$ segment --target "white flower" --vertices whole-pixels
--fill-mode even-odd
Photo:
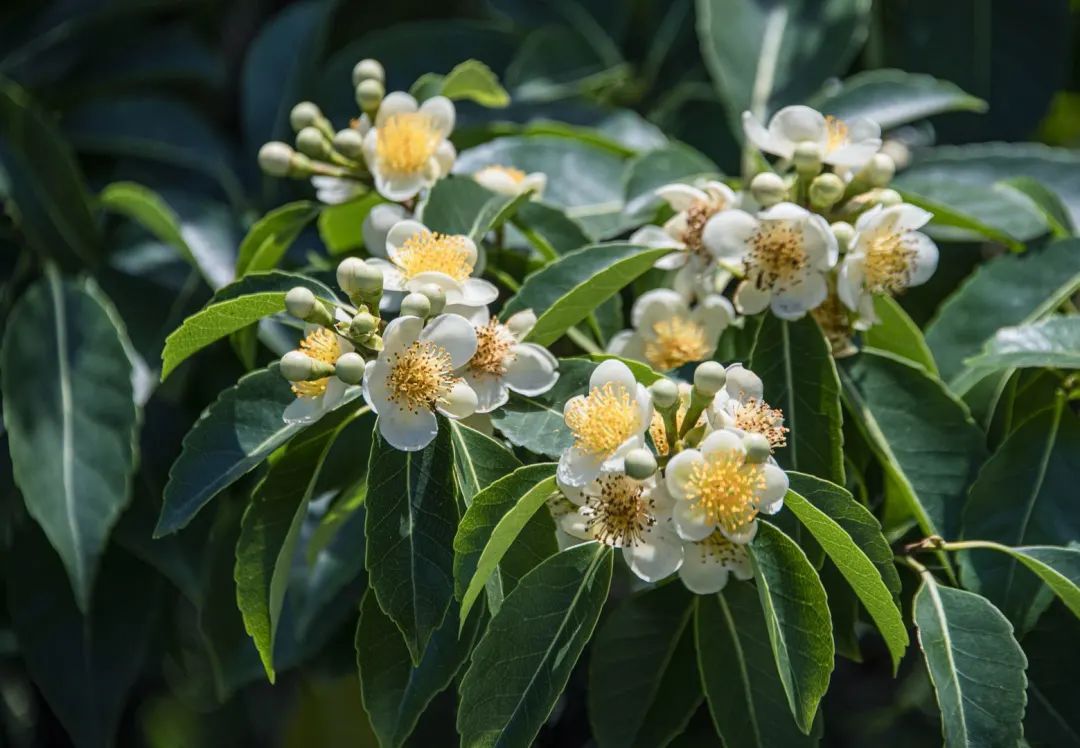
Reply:
[[[888,208],[877,206],[860,216],[856,223],[856,235],[841,265],[837,281],[837,294],[846,306],[859,314],[858,329],[865,329],[876,320],[873,310],[873,294],[894,294],[906,288],[926,282],[936,270],[939,254],[938,248],[932,240],[918,230],[932,218],[932,213],[905,203]]]
[[[362,396],[377,415],[380,434],[392,447],[407,451],[423,450],[437,434],[436,411],[449,417],[462,418],[472,415],[476,406],[476,396],[464,381],[452,374],[475,354],[477,342],[472,324],[457,315],[443,314],[431,320],[425,327],[422,319],[410,316],[399,317],[388,324],[383,334],[383,349],[375,360],[366,363]]]
[[[309,180],[316,191],[316,199],[327,205],[341,204],[366,191],[366,187],[359,181],[345,177],[325,176],[314,176]]]
[[[318,380],[291,382],[291,389],[298,398],[284,409],[283,420],[287,423],[309,423],[316,420],[339,404],[348,389],[347,385],[335,376],[329,376]],[[305,328],[305,336],[297,348],[308,356],[322,363],[333,365],[342,354],[351,352],[355,349],[349,341],[332,331],[319,325],[307,324]]]
[[[657,289],[642,294],[634,303],[631,316],[632,330],[624,330],[613,337],[608,346],[609,353],[644,362],[660,372],[666,372],[686,364],[711,358],[716,349],[721,332],[728,326],[734,317],[734,310],[727,298],[717,295],[708,296],[691,311],[683,295],[668,289]]]
[[[361,229],[364,243],[370,255],[382,258],[387,256],[386,242],[389,231],[396,224],[409,216],[408,211],[401,205],[394,203],[381,203],[372,207],[363,220]]]
[[[457,154],[447,138],[455,124],[455,109],[453,103],[445,96],[435,96],[418,105],[416,99],[406,92],[391,92],[383,99],[376,116],[374,126],[364,135],[363,148],[364,158],[374,179],[376,191],[390,201],[403,201],[413,198],[420,190],[431,186],[438,178],[449,173]]]
[[[676,531],[683,539],[701,541],[717,530],[734,543],[749,543],[758,530],[756,518],[759,513],[773,514],[781,508],[788,486],[788,478],[784,471],[771,462],[751,463],[746,460],[746,450],[739,435],[730,430],[717,430],[707,435],[697,449],[687,449],[675,455],[667,465],[665,475],[667,488],[675,500],[672,518]]]
[[[466,235],[446,235],[431,231],[418,221],[407,219],[394,224],[387,234],[386,251],[390,262],[375,257],[367,262],[381,269],[384,279],[385,300],[393,310],[406,292],[417,291],[426,284],[433,283],[445,292],[447,306],[482,307],[496,300],[498,292],[495,286],[484,280],[472,277],[478,257],[476,244]]]
[[[623,551],[624,560],[637,576],[648,582],[657,582],[678,570],[682,562],[683,552],[682,540],[670,529],[671,499],[662,483],[654,476],[641,481],[635,480],[619,471],[603,470],[596,479],[582,487],[560,484],[560,488],[574,506],[574,511],[562,513],[558,519],[560,529],[576,538],[596,541]]]
[[[560,458],[557,475],[562,485],[583,486],[598,478],[602,469],[616,470],[621,467],[625,454],[632,449],[644,446],[644,433],[651,423],[652,403],[649,391],[637,382],[627,365],[615,360],[608,360],[599,364],[590,377],[588,394],[573,397],[564,406],[564,419],[574,438],[574,443]]]
[[[541,197],[546,185],[547,178],[545,174],[541,172],[526,173],[521,170],[506,166],[492,165],[483,168],[473,174],[473,179],[482,186],[491,191],[503,195],[514,197],[532,191],[532,200]]]
[[[683,563],[679,570],[679,575],[687,589],[696,594],[714,594],[722,590],[726,585],[730,571],[737,579],[746,580],[753,578],[753,571],[745,545],[733,543],[719,531],[715,531],[700,541],[683,541]]]
[[[735,306],[742,314],[755,314],[770,306],[775,316],[790,320],[797,319],[823,302],[828,294],[826,275],[838,257],[837,240],[822,217],[792,203],[785,202],[776,205],[754,216],[741,210],[729,210],[715,216],[705,228],[706,241],[722,262],[742,264],[745,276],[735,293]]]
[[[521,342],[536,323],[536,315],[530,310],[524,310],[513,315],[504,324],[493,318],[484,321],[473,320],[477,339],[476,353],[458,373],[477,394],[478,402],[477,413],[488,413],[507,402],[510,390],[528,396],[536,396],[548,391],[558,379],[558,361],[545,347],[536,344]]]
[[[759,377],[736,362],[727,368],[727,379],[724,387],[715,395],[706,412],[709,423],[715,429],[728,429],[740,433],[756,433],[766,437],[772,450],[785,446],[787,429],[783,424],[783,414],[780,409],[772,408],[763,399],[763,383]]]
[[[866,118],[857,118],[847,122],[825,115],[807,106],[796,105],[783,108],[774,114],[766,128],[749,112],[743,112],[743,127],[747,138],[758,149],[786,159],[791,159],[798,144],[809,142],[820,146],[822,162],[835,166],[857,169],[866,164],[879,150],[882,144],[880,127],[874,122]]]

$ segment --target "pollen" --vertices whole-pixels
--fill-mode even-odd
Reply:
[[[686,211],[686,226],[680,238],[690,252],[703,253],[704,249],[702,238],[705,225],[711,217],[727,207],[726,202],[721,198],[695,201]]]
[[[515,183],[519,184],[527,177],[526,172],[516,168],[499,165],[491,165],[484,168],[477,172],[477,176],[488,174],[500,174],[507,177]]]
[[[387,381],[389,392],[389,400],[404,409],[415,413],[422,409],[434,410],[438,403],[443,402],[457,381],[451,372],[452,363],[448,351],[430,341],[415,341],[403,351],[392,355],[389,362],[391,371]]]
[[[854,331],[848,310],[842,303],[834,289],[830,288],[828,295],[823,303],[811,311],[812,316],[824,333],[830,345],[831,351],[834,358],[842,358],[854,354],[857,350],[852,343]]]
[[[574,435],[576,449],[606,458],[614,454],[619,447],[636,433],[641,426],[637,403],[628,390],[623,385],[609,382],[591,390],[588,396],[576,398],[570,402],[565,414],[565,422]]]
[[[419,112],[407,112],[392,115],[377,130],[376,154],[381,169],[389,174],[400,175],[413,175],[424,171],[442,140],[442,135],[432,116]]]
[[[747,277],[753,280],[759,290],[771,289],[775,292],[788,289],[800,279],[809,262],[801,230],[789,221],[777,221],[763,224],[749,239],[750,249],[746,259]]]
[[[885,229],[874,233],[866,239],[864,269],[866,289],[872,293],[895,293],[907,287],[912,275],[916,251],[904,242],[904,233],[889,229]]]
[[[756,504],[758,493],[766,486],[762,465],[746,463],[742,455],[732,452],[706,455],[704,461],[696,463],[692,468],[686,486],[687,495],[705,515],[709,522],[715,523],[731,534],[739,532],[755,519],[758,513]]]
[[[428,272],[440,272],[460,282],[466,280],[473,270],[475,257],[466,237],[462,235],[449,235],[429,231],[425,229],[410,236],[397,251],[393,259],[406,278],[412,278],[421,273]]]
[[[597,481],[600,488],[599,494],[588,497],[582,513],[586,518],[586,528],[595,539],[606,545],[614,547],[633,547],[642,542],[648,530],[655,525],[656,519],[654,515],[655,503],[651,497],[647,496],[641,483],[621,474],[603,475]]]
[[[485,325],[476,327],[477,343],[477,351],[469,362],[469,368],[476,373],[498,376],[504,375],[507,370],[507,359],[513,355],[512,350],[517,341],[505,326],[493,318]]]
[[[783,425],[783,412],[777,408],[771,408],[765,401],[751,398],[745,402],[738,405],[734,417],[736,427],[744,431],[761,434],[768,440],[771,450],[786,446],[786,435],[789,429]]]
[[[831,152],[848,144],[849,136],[849,129],[847,125],[844,121],[832,116],[826,116],[826,144],[825,149],[827,153]]]
[[[342,353],[340,344],[336,335],[331,331],[325,328],[320,327],[315,329],[300,342],[299,349],[309,357],[326,364],[334,364]],[[291,386],[293,393],[299,397],[315,398],[325,394],[329,380],[329,376],[318,380],[293,382]]]
[[[652,327],[653,337],[647,340],[645,346],[645,356],[653,367],[661,371],[669,371],[690,362],[703,360],[709,353],[709,348],[704,327],[696,322],[677,316],[656,322]]]

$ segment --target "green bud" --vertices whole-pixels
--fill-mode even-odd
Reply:
[[[348,352],[340,356],[337,360],[335,374],[342,381],[350,385],[355,385],[360,384],[363,378],[365,367],[365,361],[357,352]]]
[[[831,173],[823,173],[814,178],[810,183],[808,195],[813,207],[819,210],[827,210],[843,197],[846,186],[844,182],[838,175]]]
[[[330,144],[322,133],[316,127],[305,127],[298,132],[296,138],[296,147],[302,153],[312,158],[325,160],[329,155],[330,151]]]
[[[431,303],[427,296],[421,293],[413,292],[406,295],[401,303],[400,310],[400,314],[404,316],[414,316],[423,319],[427,318],[431,312]]]
[[[433,283],[426,283],[419,288],[419,292],[428,298],[430,305],[430,315],[438,315],[444,310],[446,303],[445,293],[442,288]]]
[[[277,141],[273,141],[265,144],[261,147],[258,156],[258,162],[263,172],[270,176],[277,177],[287,177],[292,169],[295,152],[288,144]]]
[[[332,141],[332,145],[335,150],[347,157],[354,160],[359,160],[362,156],[363,136],[356,130],[352,128],[347,128],[336,133]]]
[[[895,163],[891,157],[884,153],[876,153],[863,169],[861,176],[871,187],[885,187],[890,183],[895,174],[896,168]]]
[[[643,480],[650,477],[655,474],[658,467],[658,463],[652,452],[647,449],[641,448],[637,448],[628,452],[625,457],[625,471],[628,476],[636,480]]]
[[[800,176],[811,177],[820,173],[823,165],[821,145],[810,141],[805,141],[797,144],[792,158],[792,162]]]
[[[707,397],[712,397],[724,387],[727,379],[726,371],[722,365],[714,361],[707,361],[700,364],[694,372],[694,388],[703,395]]]
[[[288,291],[285,298],[285,306],[289,314],[301,320],[307,320],[314,310],[317,301],[312,291],[304,286],[297,286]]]
[[[903,202],[903,198],[897,191],[890,189],[881,189],[878,194],[877,201],[884,207],[891,207],[899,205]]]
[[[361,311],[354,316],[349,325],[349,336],[358,340],[363,340],[377,330],[378,324],[378,320],[372,315],[366,311]]]
[[[849,248],[856,232],[854,228],[850,223],[839,221],[831,224],[830,228],[837,241],[840,250],[845,251]]]
[[[385,70],[381,63],[374,59],[368,58],[359,61],[354,67],[352,73],[352,80],[354,87],[359,85],[362,81],[369,80],[375,80],[381,83],[385,83]]]
[[[746,433],[742,439],[743,444],[746,450],[746,461],[750,463],[761,463],[768,459],[771,454],[771,448],[768,439],[760,433]]]
[[[376,297],[382,293],[383,285],[383,278],[382,273],[378,268],[369,265],[359,258],[351,257],[342,261],[337,268],[337,281],[339,286],[350,298],[357,297]]]
[[[355,90],[355,95],[356,101],[361,110],[369,114],[377,110],[385,94],[385,90],[383,85],[380,81],[373,79],[367,79],[359,83]]]
[[[320,379],[334,373],[334,366],[317,360],[310,357],[298,350],[294,350],[285,354],[280,361],[280,371],[284,378],[290,381],[306,381]]]
[[[679,394],[678,387],[672,380],[665,378],[660,378],[649,387],[654,405],[658,410],[666,410],[676,405],[679,399]]]
[[[767,208],[788,199],[788,189],[783,179],[778,175],[772,172],[761,172],[752,179],[750,185],[750,190],[754,200],[763,207]]]
[[[317,105],[311,102],[305,101],[297,104],[293,107],[290,113],[290,125],[296,133],[307,127],[314,127],[326,119]]]

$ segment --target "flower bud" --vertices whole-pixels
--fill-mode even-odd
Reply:
[[[423,319],[427,318],[431,312],[431,303],[427,296],[421,293],[413,292],[406,295],[402,301],[400,307],[400,315],[414,316]]]
[[[884,187],[890,183],[895,174],[895,163],[891,157],[883,153],[876,153],[863,169],[861,175],[865,182],[872,187]]]
[[[840,177],[832,173],[823,173],[814,178],[810,183],[808,195],[812,206],[819,210],[827,210],[840,200],[845,191],[846,185]]]
[[[265,144],[261,147],[258,156],[258,163],[263,172],[270,176],[277,177],[284,177],[289,175],[295,154],[294,150],[287,144],[276,140]]]
[[[317,302],[313,292],[307,288],[300,285],[289,290],[285,297],[285,306],[289,314],[301,320],[307,320],[312,313]]]
[[[369,265],[359,258],[351,257],[342,261],[337,268],[337,281],[339,286],[350,298],[362,296],[367,297],[380,295],[383,287],[383,279],[382,272],[376,267]]]
[[[298,350],[294,350],[285,354],[280,361],[280,371],[283,377],[290,381],[306,381],[323,378],[334,373],[334,366],[317,360],[310,357]]]
[[[882,144],[881,153],[890,157],[893,161],[896,168],[901,169],[905,168],[910,164],[911,158],[911,150],[907,144],[902,140],[896,139],[888,139]]]
[[[850,223],[839,221],[831,224],[830,228],[837,241],[840,250],[845,252],[849,248],[855,236],[855,229]]]
[[[446,301],[445,291],[435,283],[425,283],[419,288],[419,292],[428,298],[430,305],[430,315],[436,315],[441,314],[445,307]]]
[[[325,119],[321,111],[317,105],[308,101],[297,103],[290,112],[290,125],[296,133],[307,127],[315,127],[319,123]]]
[[[336,133],[332,141],[332,146],[336,151],[349,158],[355,160],[362,158],[362,154],[363,136],[356,130],[352,128],[346,128]]]
[[[354,67],[352,73],[352,80],[354,87],[358,86],[362,82],[369,79],[378,81],[380,83],[385,83],[385,70],[381,63],[374,59],[368,58],[359,61]]]
[[[778,175],[772,172],[763,172],[758,174],[751,180],[750,191],[755,201],[766,208],[788,199],[788,189],[783,179]]]
[[[722,365],[714,361],[707,361],[700,364],[694,372],[694,386],[696,390],[707,397],[712,397],[724,387],[727,377],[726,371]]]
[[[297,133],[296,142],[297,149],[302,153],[312,158],[319,159],[325,159],[329,156],[330,144],[322,133],[316,127],[304,127]]]
[[[809,141],[804,141],[797,144],[792,158],[792,162],[800,176],[811,177],[820,173],[823,165],[822,160],[822,150],[819,144]]]
[[[637,448],[628,452],[625,457],[625,471],[628,476],[636,480],[643,480],[650,477],[655,474],[658,467],[657,460],[649,449]]]
[[[361,110],[366,113],[371,113],[378,109],[385,94],[385,90],[383,85],[380,81],[373,79],[367,79],[359,83],[355,90],[355,95],[356,101]]]
[[[899,205],[903,202],[902,196],[896,191],[892,189],[881,189],[878,194],[877,201],[884,207],[891,207]]]
[[[743,435],[742,442],[746,450],[746,462],[755,464],[764,462],[771,454],[771,448],[768,440],[763,434],[750,432]]]
[[[342,381],[350,385],[356,385],[361,383],[365,369],[365,361],[357,352],[348,352],[340,356],[336,362],[335,375]]]
[[[660,378],[649,387],[655,407],[660,410],[666,410],[676,405],[679,399],[679,394],[678,387],[672,380],[665,378]]]
[[[378,324],[378,320],[372,315],[365,310],[358,313],[351,320],[349,327],[349,336],[357,340],[363,340],[377,330]]]

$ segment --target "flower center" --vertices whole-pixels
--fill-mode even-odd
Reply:
[[[864,267],[866,289],[872,293],[894,293],[907,287],[913,271],[913,263],[916,251],[905,243],[903,233],[890,230],[876,232],[865,240],[866,244]]]
[[[847,307],[843,305],[834,289],[830,288],[829,294],[821,305],[811,311],[811,315],[821,328],[830,344],[832,353],[835,358],[845,357],[855,352],[851,342],[854,332],[853,327]]]
[[[698,253],[704,253],[702,238],[704,227],[710,218],[725,207],[721,199],[705,201],[698,201],[692,204],[686,211],[686,226],[680,239],[686,246],[688,251]]]
[[[486,325],[475,328],[477,337],[477,350],[469,363],[470,369],[479,374],[487,374],[497,376],[503,376],[507,370],[507,358],[513,355],[512,350],[516,341],[505,325],[501,324],[496,319],[491,319]]]
[[[600,488],[599,495],[589,496],[581,513],[586,517],[586,527],[590,534],[600,542],[613,547],[635,546],[642,542],[645,534],[656,522],[653,512],[655,504],[652,498],[645,495],[643,484],[624,475],[616,474],[601,476],[597,481]]]
[[[451,373],[451,358],[446,350],[430,341],[414,341],[408,348],[390,357],[391,372],[388,378],[389,399],[403,409],[416,412],[422,408],[433,411],[439,402],[443,402],[457,380]]]
[[[847,144],[849,137],[849,129],[847,125],[844,121],[832,116],[826,116],[826,143],[825,147],[826,153],[830,153],[835,150]]]
[[[693,465],[686,487],[689,498],[695,500],[710,522],[717,524],[730,533],[737,532],[753,521],[758,513],[756,502],[758,493],[765,485],[764,473],[760,464],[747,464],[742,455],[732,452],[706,455],[704,460]]]
[[[588,396],[571,401],[565,413],[565,422],[575,436],[575,447],[585,452],[609,458],[625,442],[635,434],[640,426],[637,402],[623,385],[609,382],[592,390]]]
[[[500,174],[507,177],[515,183],[519,184],[527,177],[526,172],[516,168],[498,165],[492,165],[482,168],[477,175],[490,174]]]
[[[390,117],[377,130],[376,153],[381,169],[386,172],[399,175],[410,175],[421,171],[426,167],[442,140],[442,136],[433,118],[420,112],[398,113]]]
[[[394,261],[406,278],[412,278],[421,273],[428,272],[440,272],[460,282],[468,278],[474,268],[473,253],[464,235],[448,235],[429,231],[425,229],[410,236],[395,253]]]
[[[803,233],[798,226],[789,221],[776,221],[762,224],[749,239],[750,249],[746,261],[748,278],[753,278],[757,288],[763,290],[770,288],[774,291],[786,290],[796,282],[808,264],[808,257],[804,245]]]
[[[704,328],[696,322],[677,316],[656,322],[652,327],[653,337],[645,343],[645,355],[652,366],[661,371],[669,371],[689,362],[702,360],[708,355],[709,349]]]
[[[300,342],[299,349],[311,358],[324,363],[333,365],[341,355],[341,347],[336,334],[325,328],[320,327],[315,329]],[[313,398],[325,394],[329,380],[329,376],[318,380],[293,382],[291,388],[296,396]]]
[[[771,449],[775,449],[786,445],[786,433],[790,430],[783,425],[783,414],[780,409],[772,408],[764,401],[751,398],[745,402],[738,405],[734,418],[736,427],[744,431],[761,434],[768,440]]]
[[[701,560],[705,562],[721,564],[728,568],[744,567],[748,565],[749,559],[745,546],[734,543],[717,530],[701,541],[692,544],[686,552],[698,552],[701,556]]]

